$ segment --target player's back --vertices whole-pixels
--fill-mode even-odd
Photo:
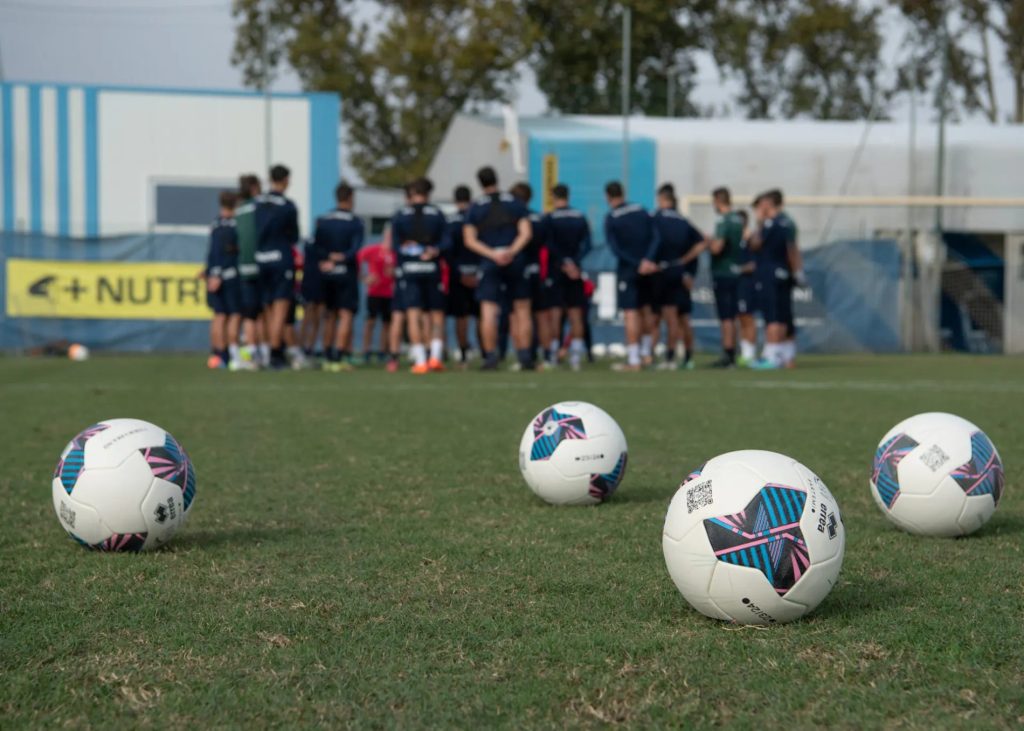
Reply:
[[[392,222],[392,241],[396,251],[398,261],[405,274],[426,274],[438,271],[437,260],[423,261],[420,259],[428,247],[440,248],[445,241],[447,221],[442,212],[433,204],[419,203],[405,206],[396,213]]]
[[[356,257],[362,244],[364,228],[362,220],[350,210],[336,209],[320,216],[317,220],[314,238],[314,243],[317,254],[321,259],[326,259],[332,254],[343,254],[347,259]],[[334,268],[333,274],[354,274],[354,268],[350,268],[347,263],[343,262]]]
[[[261,263],[282,262],[291,263],[291,248],[299,239],[297,209],[293,202],[280,193],[270,192],[257,199],[254,214],[257,237],[257,260]]]
[[[491,248],[509,248],[518,236],[518,222],[529,214],[525,207],[509,193],[492,193],[477,199],[468,212],[466,222],[476,228],[479,240]],[[484,260],[483,264],[488,264],[489,260]]]
[[[655,235],[652,218],[646,209],[639,205],[624,202],[611,210],[606,217],[606,236],[613,237],[619,258],[619,269],[633,269],[648,253]]]
[[[788,217],[781,214],[764,222],[761,233],[761,248],[758,259],[757,268],[757,273],[764,278],[783,279],[789,277],[790,267],[788,249],[791,242],[795,242],[795,232]]]
[[[546,217],[546,224],[548,231],[548,243],[551,250],[552,258],[560,260],[571,259],[577,263],[586,254],[590,244],[590,229],[588,221],[582,212],[569,206],[552,210]]]
[[[712,275],[718,277],[736,275],[744,262],[741,261],[744,229],[743,220],[738,212],[730,210],[720,216],[716,222],[715,237],[723,242],[723,246],[719,254],[712,254],[711,263]]]
[[[449,247],[447,256],[448,262],[454,266],[478,264],[480,258],[478,254],[468,249],[465,244],[464,233],[464,228],[467,218],[468,208],[466,212],[458,211],[447,217],[447,233],[449,241]]]
[[[236,238],[239,251],[239,274],[244,278],[251,278],[258,275],[258,265],[255,258],[257,247],[257,235],[255,217],[256,204],[254,199],[248,199],[236,208],[235,215]]]

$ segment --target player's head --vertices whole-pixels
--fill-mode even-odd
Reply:
[[[219,197],[219,203],[220,211],[222,216],[233,216],[238,200],[238,195],[235,191],[225,190],[220,192]]]
[[[270,168],[269,175],[271,188],[275,191],[280,192],[284,192],[288,187],[290,180],[290,169],[283,165],[277,164]]]
[[[712,200],[715,210],[720,213],[727,211],[731,208],[731,194],[728,188],[723,186],[715,189],[712,193]]]
[[[657,191],[657,204],[660,209],[676,209],[677,203],[674,186],[670,183],[666,183],[659,187]]]
[[[756,196],[752,204],[752,208],[757,219],[762,221],[772,217],[772,204],[768,193],[766,192]]]
[[[239,198],[246,199],[254,198],[261,193],[261,182],[257,175],[251,173],[239,175]]]
[[[409,185],[408,193],[410,202],[414,203],[424,203],[428,201],[433,185],[430,180],[424,177],[420,177],[411,182]]]
[[[354,204],[354,188],[345,181],[340,181],[335,190],[335,198],[339,207],[351,209]]]
[[[605,189],[606,199],[610,205],[616,205],[620,203],[624,200],[624,189],[622,184],[618,181],[612,181],[606,184]]]
[[[528,204],[532,198],[532,188],[527,182],[518,182],[510,188],[510,193],[519,201],[524,204]]]
[[[479,169],[477,173],[477,179],[481,187],[486,191],[492,191],[498,184],[498,180],[497,175],[493,167],[486,166]]]
[[[551,192],[552,198],[556,206],[565,206],[569,204],[570,191],[569,187],[563,183],[559,183],[552,188]]]
[[[779,189],[772,189],[765,194],[769,199],[773,208],[777,211],[781,210],[784,204],[784,199],[782,191]]]
[[[458,185],[453,192],[453,198],[456,205],[461,211],[470,205],[471,199],[471,192],[468,186],[464,185]]]

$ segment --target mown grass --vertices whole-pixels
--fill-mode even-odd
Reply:
[[[449,373],[423,378],[379,372],[248,374],[206,372],[193,358],[96,358],[86,364],[0,359],[0,506],[0,723],[1,727],[290,728],[310,725],[391,728],[739,727],[1014,727],[1024,723],[1024,507],[1018,493],[1024,477],[1024,361],[960,357],[807,357],[794,373],[582,373],[504,374]],[[669,499],[688,470],[717,453],[746,447],[782,450],[817,471],[840,501],[847,529],[847,553],[840,585],[811,617],[769,630],[733,627],[698,616],[680,598],[664,569],[659,534]],[[198,467],[198,496],[190,524],[169,549],[143,556],[84,552],[67,539],[53,514],[49,493],[52,468],[65,442],[87,424],[120,415],[149,419],[174,433]],[[994,519],[976,536],[956,541],[918,539],[898,532],[877,512],[866,487],[871,456],[881,434],[903,417],[925,410],[949,410],[979,423],[997,444],[1007,468],[1007,491]],[[614,501],[595,509],[554,509],[535,500],[518,475],[515,456],[522,429],[543,406],[562,399],[593,400],[620,421],[630,443],[630,471]]]

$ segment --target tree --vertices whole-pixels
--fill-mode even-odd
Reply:
[[[752,118],[790,118],[804,116],[820,119],[860,119],[883,116],[891,95],[880,79],[882,38],[879,28],[880,8],[865,6],[855,0],[761,0],[738,0],[715,14],[709,29],[712,53],[723,74],[738,76],[744,90],[736,103]]]
[[[550,107],[561,112],[587,114],[618,114],[621,110],[622,76],[621,72],[623,3],[619,0],[597,0],[593,2],[567,2],[563,0],[524,0],[526,13],[536,27],[545,31],[536,37],[531,56],[531,64]],[[716,3],[705,0],[631,0],[632,17],[631,72],[633,78],[632,111],[664,116],[668,111],[669,85],[674,85],[675,112],[690,116],[700,112],[690,100],[696,69],[693,54],[700,44],[702,19]]]
[[[397,186],[426,169],[453,116],[464,109],[508,98],[517,68],[531,44],[530,27],[524,23],[516,0],[437,0],[427,3],[410,0],[378,1],[379,14],[373,25],[352,21],[352,0],[273,0],[270,13],[271,64],[287,60],[307,90],[339,92],[342,96],[352,163],[368,183]],[[246,82],[259,87],[267,73],[262,62],[265,17],[259,12],[260,0],[235,0],[234,12],[239,21],[233,62],[242,67]]]
[[[1024,33],[1024,0],[900,0],[898,5],[909,25],[905,46],[912,50],[900,76],[901,87],[934,92],[952,114],[981,113],[991,122],[998,122],[1002,116],[994,81],[994,64],[990,39],[993,35],[1002,42],[1006,65],[1014,81],[1013,121],[1024,122],[1024,46],[1020,43]]]

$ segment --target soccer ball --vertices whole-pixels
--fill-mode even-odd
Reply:
[[[882,439],[875,454],[870,482],[872,496],[885,515],[899,527],[913,534],[943,537],[953,537],[972,533],[988,521],[996,509],[1004,488],[1004,472],[999,455],[990,439],[975,425],[957,416],[943,413],[925,413],[904,420],[891,429]]]
[[[65,448],[55,469],[52,482],[53,505],[62,526],[73,539],[86,548],[108,551],[132,551],[149,550],[166,544],[183,525],[194,503],[196,485],[194,468],[186,453],[172,436],[153,424],[137,419],[112,419],[90,426],[75,437]]]
[[[767,625],[795,620],[814,609],[837,582],[844,554],[845,532],[838,506],[825,484],[805,466],[786,456],[769,451],[749,450],[732,452],[714,458],[688,476],[673,497],[665,520],[662,545],[669,574],[686,601],[706,616],[746,624]]]
[[[562,402],[547,408],[534,418],[524,431],[519,450],[519,466],[524,478],[533,492],[548,503],[559,505],[593,505],[608,499],[620,484],[625,474],[627,459],[627,445],[623,433],[616,422],[602,409],[586,402]]]
[[[82,362],[88,360],[89,356],[89,350],[85,345],[79,344],[71,344],[68,349],[68,356],[70,360],[77,362]]]

